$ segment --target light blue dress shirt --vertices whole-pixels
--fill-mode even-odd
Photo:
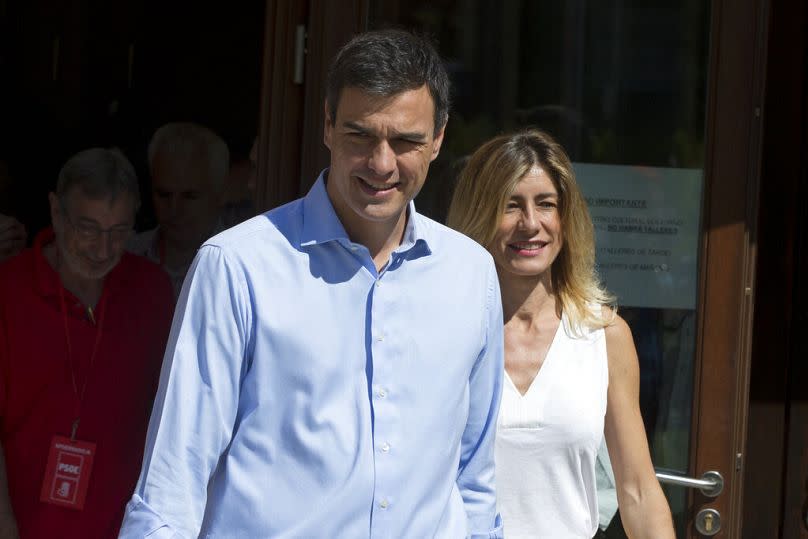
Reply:
[[[409,538],[502,537],[502,526],[496,511],[493,450],[503,374],[502,308],[498,283],[491,256],[475,242],[419,214],[411,203],[403,242],[379,274],[366,247],[350,242],[327,196],[323,173],[306,197],[252,219],[212,238],[199,250],[180,295],[149,430],[141,476],[125,517],[120,537],[288,537]]]

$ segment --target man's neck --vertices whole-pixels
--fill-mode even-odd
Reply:
[[[347,202],[337,192],[333,192],[326,175],[325,184],[327,196],[338,218],[351,241],[366,246],[374,262],[377,272],[381,272],[388,262],[393,251],[402,243],[409,215],[409,205],[405,205],[397,216],[392,216],[387,220],[373,220],[365,218],[351,208]]]
[[[46,259],[59,276],[62,286],[69,291],[81,301],[84,306],[91,308],[95,308],[101,296],[103,289],[104,279],[87,279],[73,272],[59,255],[58,249],[55,242],[48,245],[43,248],[43,253]]]
[[[406,209],[396,221],[367,223],[342,223],[350,239],[367,247],[373,260],[377,271],[381,271],[388,262],[392,253],[402,243],[408,217]]]
[[[164,266],[172,270],[184,269],[190,265],[198,249],[202,242],[189,246],[176,243],[165,240],[162,253],[163,258],[161,261]]]

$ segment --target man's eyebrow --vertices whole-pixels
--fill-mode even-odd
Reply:
[[[100,223],[96,220],[88,217],[82,216],[80,216],[76,219],[82,224],[95,225],[100,227]]]
[[[428,137],[426,133],[420,132],[402,132],[398,133],[395,133],[396,138],[416,142],[425,142]]]
[[[101,226],[100,222],[88,217],[80,217],[77,219],[81,225],[90,225],[103,230]],[[113,225],[107,230],[116,229],[130,228],[134,226],[133,222],[125,221],[127,222],[118,223]]]
[[[367,134],[371,133],[369,129],[351,121],[347,121],[343,123],[343,127],[352,130]]]
[[[391,133],[395,138],[417,142],[424,142],[428,139],[428,135],[425,133],[416,131],[410,132],[394,132]],[[372,130],[352,121],[347,121],[342,124],[344,128],[366,134],[373,134]]]

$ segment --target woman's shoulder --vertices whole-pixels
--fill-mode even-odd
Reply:
[[[630,327],[624,319],[620,316],[610,306],[603,306],[603,313],[604,319],[609,321],[604,330],[606,345],[610,366],[614,367],[619,366],[624,368],[632,364],[637,362],[633,338]],[[609,318],[605,318],[608,314]]]
[[[562,321],[565,325],[565,330],[572,336],[579,338],[597,339],[602,338],[604,333],[610,326],[615,325],[620,317],[616,313],[616,309],[609,305],[605,305],[595,302],[588,302],[581,307],[570,309],[564,309]]]
[[[600,308],[600,316],[604,323],[604,329],[607,339],[613,339],[631,338],[631,330],[627,323],[617,312],[615,307],[608,305],[602,305]]]

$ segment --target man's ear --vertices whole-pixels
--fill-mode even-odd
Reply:
[[[331,151],[331,142],[332,134],[334,126],[334,120],[331,116],[330,109],[328,105],[328,101],[325,99],[324,106],[324,122],[323,141],[326,147]]]
[[[433,140],[433,144],[432,153],[430,160],[431,162],[438,157],[441,146],[444,138],[446,124],[445,122],[443,126],[440,130],[435,136]]]

